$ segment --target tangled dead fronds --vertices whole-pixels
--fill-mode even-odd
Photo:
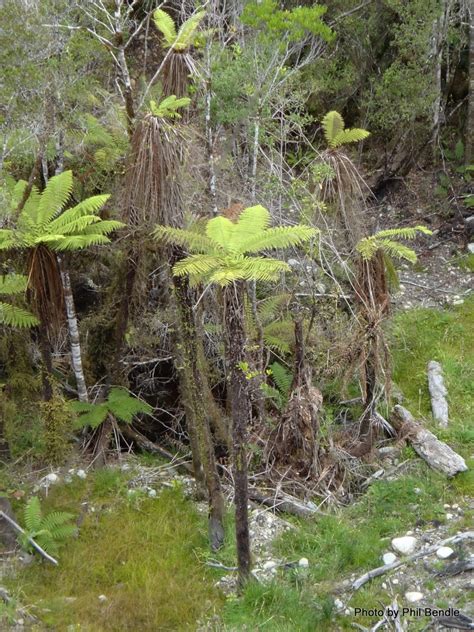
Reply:
[[[163,67],[162,84],[162,88],[164,96],[174,95],[179,98],[187,96],[190,83],[198,74],[195,63],[191,55],[187,52],[180,52],[173,51],[169,55]]]
[[[57,257],[49,248],[41,245],[29,251],[27,261],[29,299],[34,311],[42,323],[52,335],[57,333],[65,317],[63,289]]]

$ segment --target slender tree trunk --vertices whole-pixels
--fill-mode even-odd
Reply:
[[[51,349],[45,325],[42,323],[33,330],[36,335],[43,363],[42,372],[43,397],[44,401],[50,401],[53,395],[51,379],[52,373],[52,358]]]
[[[196,475],[195,451],[198,450],[199,456],[197,460],[201,463],[208,494],[209,504],[209,533],[211,548],[216,551],[224,542],[224,503],[219,476],[217,470],[212,436],[206,406],[204,380],[199,359],[198,337],[193,309],[193,298],[191,289],[187,278],[173,277],[176,301],[180,322],[181,375],[183,400],[187,403],[187,422],[190,435],[194,435],[193,460]]]
[[[237,281],[225,288],[224,298],[225,324],[227,339],[227,356],[229,387],[233,427],[233,461],[235,520],[239,581],[241,585],[249,578],[251,561],[248,513],[247,429],[251,419],[251,411],[249,387],[249,383],[243,369],[242,364],[245,360],[246,337],[244,315],[244,304],[245,286],[243,282]]]
[[[82,359],[80,339],[77,318],[69,273],[66,268],[64,262],[63,257],[58,255],[58,263],[60,271],[63,288],[65,307],[67,319],[71,351],[71,362],[75,377],[77,386],[78,397],[81,402],[88,402],[88,396],[85,378],[82,363]]]
[[[469,164],[472,160],[474,153],[474,0],[467,0],[468,4],[469,41],[469,87],[468,108],[468,112],[466,128],[465,145],[465,155],[466,163]]]
[[[209,176],[208,186],[212,204],[212,216],[218,215],[217,202],[216,177],[214,155],[214,142],[211,118],[212,87],[211,72],[210,49],[210,39],[206,45],[206,80],[205,85],[206,89],[205,98],[205,118],[206,144]]]

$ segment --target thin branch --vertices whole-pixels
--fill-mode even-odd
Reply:
[[[16,530],[20,533],[26,536],[28,541],[39,553],[49,561],[55,565],[58,565],[58,561],[47,553],[33,538],[27,535],[24,529],[9,516],[4,512],[0,510],[0,516],[5,520]]]

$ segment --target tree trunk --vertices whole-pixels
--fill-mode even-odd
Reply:
[[[472,160],[474,153],[474,0],[467,0],[468,2],[469,45],[469,85],[468,108],[465,142],[465,158],[466,164],[469,164]]]
[[[46,329],[42,322],[39,326],[34,328],[33,331],[36,335],[37,341],[39,346],[43,364],[42,373],[43,397],[44,401],[51,401],[53,392],[51,380],[52,372],[52,358],[51,349]]]
[[[64,298],[68,327],[71,350],[71,361],[76,381],[79,401],[84,402],[88,402],[88,396],[85,378],[82,363],[81,349],[79,331],[73,295],[71,285],[69,273],[65,267],[63,257],[58,255],[58,261],[63,287]]]
[[[186,417],[188,429],[191,439],[195,476],[199,481],[201,466],[208,493],[209,505],[209,536],[212,550],[217,550],[224,542],[224,501],[215,459],[214,446],[206,407],[204,378],[199,360],[198,336],[193,309],[193,297],[188,278],[174,276],[173,279],[178,313],[180,322],[179,335],[179,343],[181,355],[180,379],[182,386],[182,394],[183,400],[186,404]]]
[[[249,578],[251,561],[250,556],[250,542],[248,518],[247,430],[251,417],[251,412],[249,384],[242,365],[245,361],[245,352],[246,340],[244,314],[244,304],[245,286],[242,281],[237,281],[225,288],[224,298],[225,322],[227,347],[226,351],[233,429],[233,461],[235,520],[239,581],[241,585]]]

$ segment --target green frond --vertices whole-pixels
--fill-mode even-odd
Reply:
[[[391,288],[398,290],[400,285],[398,273],[392,259],[388,254],[384,252],[383,255],[384,264],[387,275],[388,281]]]
[[[13,231],[9,229],[0,229],[0,250],[7,250],[13,248],[15,245],[15,236]]]
[[[175,44],[173,46],[174,50],[181,51],[188,49],[193,43],[196,32],[201,22],[206,15],[206,11],[198,11],[183,23],[180,29],[179,29]]]
[[[417,256],[414,250],[398,242],[392,240],[386,239],[381,239],[379,243],[380,243],[382,250],[391,257],[400,259],[404,259],[414,264],[417,260]]]
[[[56,234],[67,235],[71,235],[75,233],[81,233],[88,227],[101,221],[101,217],[94,215],[85,215],[80,217],[65,224],[59,228],[47,227],[52,230],[53,235]]]
[[[388,237],[395,237],[399,239],[414,239],[420,233],[428,235],[432,235],[432,231],[426,227],[421,225],[418,225],[414,227],[405,227],[388,229],[377,232],[374,236],[379,238]]]
[[[256,205],[256,206],[245,208],[239,216],[236,225],[235,237],[240,242],[254,235],[259,232],[266,230],[270,226],[271,217],[269,211],[264,207],[260,205]]]
[[[264,281],[272,281],[278,279],[281,273],[290,269],[287,263],[283,261],[271,258],[255,257],[244,257],[240,264],[242,275],[240,278],[247,280]]]
[[[0,276],[0,295],[10,295],[19,294],[26,291],[28,279],[25,275],[21,275],[12,273],[11,274]]]
[[[37,496],[32,496],[28,501],[25,506],[24,511],[24,517],[25,525],[28,531],[32,532],[39,531],[41,527],[42,517],[41,507],[39,499]]]
[[[78,402],[71,402],[71,409],[79,414],[78,418],[75,423],[75,428],[81,428],[89,426],[94,429],[100,426],[105,420],[109,412],[108,407],[106,403],[94,404],[90,404]]]
[[[161,9],[156,9],[153,14],[153,19],[156,27],[161,33],[165,39],[166,47],[172,47],[177,37],[176,29],[174,22],[172,18],[168,13]]]
[[[45,529],[50,532],[52,536],[56,539],[55,535],[57,532],[58,528],[64,525],[69,522],[74,518],[73,514],[66,512],[55,511],[50,513],[42,520],[41,527],[43,529]]]
[[[200,232],[158,225],[153,232],[153,237],[159,241],[172,245],[179,246],[193,253],[199,253],[214,252],[215,246],[211,240]]]
[[[293,375],[290,370],[280,363],[275,361],[269,367],[271,371],[271,375],[273,380],[282,396],[286,399],[288,399],[290,393],[291,387],[293,380]]]
[[[232,238],[237,225],[227,218],[221,215],[208,220],[206,227],[206,234],[209,239],[219,246],[226,252],[232,251],[233,240]]]
[[[101,220],[96,223],[85,228],[81,231],[83,235],[95,234],[98,235],[109,235],[110,233],[125,227],[127,225],[122,222],[115,220]]]
[[[17,328],[26,328],[35,326],[39,324],[39,320],[31,313],[21,308],[6,303],[0,302],[0,324],[1,324]]]
[[[164,118],[181,118],[181,115],[176,111],[180,108],[187,107],[191,103],[191,99],[187,97],[178,98],[174,95],[170,95],[158,104],[153,100],[150,101],[150,111],[153,116]]]
[[[140,413],[146,414],[150,414],[153,409],[149,404],[138,398],[132,395],[125,389],[116,387],[111,389],[108,398],[108,405],[110,412],[120,420],[126,423],[131,423],[136,415]]]
[[[283,307],[287,305],[291,297],[290,293],[282,293],[272,296],[268,297],[260,301],[257,307],[257,311],[260,319],[264,323],[271,319],[274,319],[276,315],[277,309]]]
[[[11,209],[14,210],[16,209],[22,198],[25,190],[28,184],[28,181],[22,180],[17,181],[12,190],[11,195]]]
[[[319,230],[304,225],[277,227],[268,229],[259,233],[256,232],[238,245],[238,252],[243,253],[250,253],[259,252],[272,249],[284,249],[292,246],[296,246],[306,242],[318,234]]]
[[[371,133],[366,130],[358,128],[353,128],[351,129],[346,129],[338,133],[332,142],[331,147],[336,148],[340,146],[352,143],[361,141],[368,137]]]
[[[64,227],[84,216],[96,215],[98,211],[102,209],[110,197],[110,195],[106,194],[104,195],[100,195],[92,196],[82,201],[75,206],[67,210],[49,224],[49,228],[50,232],[59,231],[57,232],[65,233]]]
[[[200,277],[204,278],[217,269],[221,268],[224,264],[223,260],[213,255],[196,254],[187,257],[177,262],[173,267],[173,274],[176,276],[185,276]]]
[[[401,239],[413,239],[420,233],[428,235],[433,234],[430,230],[423,226],[396,228],[379,231],[375,234],[360,240],[356,247],[357,250],[365,260],[370,260],[380,248],[386,255],[394,258],[405,259],[413,263],[417,260],[416,253],[411,249],[390,238],[395,237]]]
[[[95,246],[110,243],[110,239],[104,235],[95,233],[93,234],[88,234],[68,236],[62,236],[59,238],[51,240],[48,245],[53,250],[58,252],[80,250],[91,246]]]
[[[336,111],[330,111],[323,117],[322,121],[322,125],[327,143],[330,147],[334,146],[332,144],[339,133],[344,130],[344,121],[341,115]]]
[[[263,327],[263,336],[265,344],[267,347],[283,355],[289,354],[291,350],[291,345],[294,339],[294,322],[289,318],[281,320],[276,320]]]
[[[73,178],[72,171],[68,170],[50,178],[42,194],[38,205],[37,218],[38,225],[47,225],[63,208],[71,194],[73,185]]]

